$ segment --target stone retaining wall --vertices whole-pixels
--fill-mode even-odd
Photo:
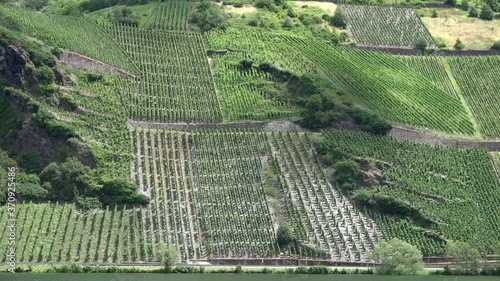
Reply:
[[[407,140],[414,141],[420,143],[432,144],[439,145],[445,145],[454,146],[462,148],[484,148],[490,151],[500,151],[500,141],[478,141],[456,140],[447,139],[443,137],[438,136],[410,129],[399,127],[393,127],[388,135],[398,140]]]
[[[124,70],[117,68],[105,63],[98,61],[86,56],[73,52],[67,51],[63,51],[59,56],[60,61],[64,64],[68,66],[73,68],[80,69],[84,68],[92,71],[99,72],[108,73],[114,75],[125,75],[136,78],[137,77],[133,74]]]

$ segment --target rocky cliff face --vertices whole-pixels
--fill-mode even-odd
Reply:
[[[14,85],[18,87],[22,87],[23,82],[26,78],[27,74],[27,65],[32,63],[30,59],[29,55],[23,48],[12,45],[6,46],[0,46],[0,75],[8,80]]]

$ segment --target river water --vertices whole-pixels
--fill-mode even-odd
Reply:
[[[274,275],[256,274],[244,274],[240,275],[232,274],[105,274],[73,274],[54,274],[46,273],[42,274],[16,273],[0,273],[0,281],[172,281],[250,281],[328,281],[408,281],[500,281],[500,277],[470,276],[387,276],[365,275],[292,275],[278,274]]]

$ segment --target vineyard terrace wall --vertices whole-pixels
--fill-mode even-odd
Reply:
[[[63,51],[59,56],[60,61],[64,64],[70,67],[78,69],[82,69],[83,68],[98,72],[108,73],[114,75],[126,75],[134,78],[137,77],[133,74],[124,70],[117,68],[105,63],[95,60],[91,58],[74,52],[68,51]]]
[[[500,151],[500,141],[477,141],[457,140],[447,139],[443,137],[438,136],[410,129],[399,127],[393,127],[388,135],[398,140],[410,140],[415,142],[428,144],[443,145],[454,146],[462,148],[484,148],[489,151]]]

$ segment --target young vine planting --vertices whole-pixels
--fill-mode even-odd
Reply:
[[[352,5],[340,5],[346,12],[349,18],[347,22],[347,29],[358,45],[372,45],[387,46],[408,47],[413,48],[416,41],[420,39],[425,40],[429,47],[435,47],[435,44],[430,34],[427,30],[414,10],[405,8],[384,7],[378,6]]]
[[[198,188],[194,181],[193,161],[194,157],[192,136],[187,134],[163,130],[135,129],[131,131],[135,156],[132,167],[132,175],[139,187],[139,191],[147,195],[152,199],[148,207],[143,209],[146,223],[145,228],[150,254],[154,256],[158,245],[162,243],[176,245],[179,250],[180,258],[184,261],[203,258],[206,254],[203,244],[204,240],[201,221],[200,195]]]
[[[199,185],[204,222],[206,229],[206,241],[207,253],[209,257],[266,257],[274,256],[278,253],[273,222],[263,188],[261,155],[266,151],[263,135],[255,132],[237,131],[198,131],[193,134],[193,139],[195,163],[195,180]]]

